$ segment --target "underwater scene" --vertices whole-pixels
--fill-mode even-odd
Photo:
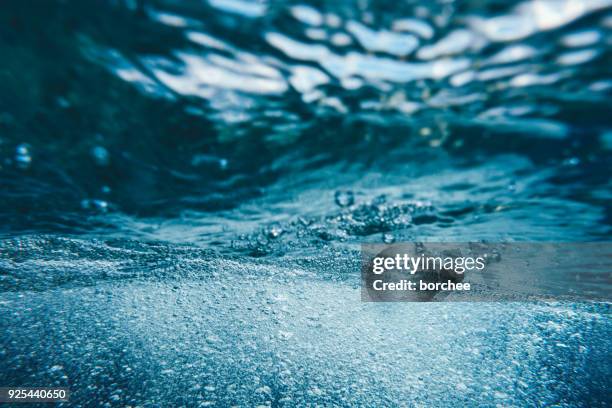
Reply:
[[[542,300],[527,302],[363,302],[360,296],[361,245],[408,242],[605,243],[612,240],[612,0],[5,0],[0,7],[0,387],[66,387],[70,400],[54,403],[18,403],[14,406],[115,407],[610,407],[612,370],[611,270],[586,275],[608,295],[607,300]],[[543,272],[551,288],[561,284]]]

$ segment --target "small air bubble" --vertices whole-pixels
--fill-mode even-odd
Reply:
[[[219,165],[220,169],[224,170],[227,169],[228,165],[228,160],[223,158],[219,160]]]
[[[69,108],[71,104],[70,104],[69,100],[63,97],[58,97],[56,101],[59,107],[64,109]]]
[[[576,166],[580,164],[580,159],[576,157],[572,157],[565,160],[564,160],[563,164],[569,166]]]
[[[101,166],[105,166],[108,165],[110,158],[109,151],[108,153],[107,149],[101,146],[97,146],[91,149],[91,154],[93,157],[97,165]]]
[[[342,207],[346,207],[350,206],[354,204],[354,193],[351,191],[337,191],[335,194],[335,202],[338,206]]]
[[[16,166],[21,169],[26,169],[30,167],[32,160],[29,149],[28,145],[24,143],[17,146],[16,150],[15,157]]]
[[[284,232],[281,226],[277,224],[274,224],[267,229],[266,234],[268,237],[273,238],[277,238]]]
[[[81,201],[81,206],[83,209],[94,210],[102,212],[106,212],[108,209],[108,204],[106,201],[97,199],[85,199]]]

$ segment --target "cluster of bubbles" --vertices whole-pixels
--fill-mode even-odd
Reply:
[[[388,202],[386,196],[380,195],[371,200],[359,203],[355,202],[355,193],[350,190],[337,190],[334,195],[334,200],[339,209],[336,213],[327,216],[315,217],[300,216],[290,222],[282,223],[276,222],[262,228],[254,234],[240,236],[240,240],[233,242],[233,248],[255,256],[262,256],[284,252],[293,247],[302,247],[305,240],[322,243],[343,242],[360,242],[364,239],[372,239],[379,242],[392,243],[397,239],[393,232],[408,229],[415,225],[437,223],[449,223],[454,221],[450,218],[441,216],[431,203],[422,201],[394,202]]]

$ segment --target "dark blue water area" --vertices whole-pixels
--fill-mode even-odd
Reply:
[[[612,2],[608,0],[321,1],[173,0],[4,1],[0,9],[0,382],[0,386],[68,386],[72,400],[59,406],[107,407],[302,406],[535,406],[592,407],[609,405],[612,327],[608,302],[454,303],[361,303],[359,244],[411,241],[564,242],[603,242],[612,239],[611,173],[612,153]]]

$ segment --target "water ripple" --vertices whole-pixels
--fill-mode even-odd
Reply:
[[[392,9],[354,2],[278,2],[230,0],[179,3],[163,0],[132,4],[112,3],[99,13],[59,2],[48,7],[55,20],[16,9],[3,15],[36,26],[47,43],[36,47],[24,33],[14,45],[3,44],[7,56],[23,69],[7,68],[12,80],[4,82],[5,95],[19,95],[0,117],[3,141],[1,176],[7,202],[0,210],[12,220],[7,229],[36,225],[50,229],[71,220],[69,228],[117,228],[112,216],[144,235],[160,218],[174,224],[192,210],[200,217],[236,217],[246,224],[252,204],[272,209],[260,213],[248,234],[254,234],[281,204],[290,217],[317,220],[336,216],[333,198],[311,215],[306,202],[288,205],[306,191],[352,191],[370,196],[381,195],[377,186],[394,185],[398,174],[419,179],[432,171],[433,183],[419,186],[434,197],[448,173],[484,167],[489,161],[509,157],[532,163],[517,174],[507,167],[505,185],[528,176],[543,179],[553,171],[561,181],[569,163],[584,177],[584,185],[560,182],[552,207],[588,206],[590,216],[609,227],[610,211],[600,196],[609,186],[609,95],[612,84],[607,68],[610,57],[611,1],[535,0],[509,5],[494,1],[406,3]],[[341,240],[358,230],[327,225],[326,234]],[[440,234],[449,234],[447,218],[436,213],[433,224]],[[358,186],[357,181],[373,174],[384,174],[376,186]],[[43,48],[59,55],[53,62],[45,62]],[[228,239],[247,227],[238,227],[220,235]],[[445,208],[448,204],[441,195],[433,207]],[[508,196],[506,187],[498,187],[495,195]],[[11,217],[35,209],[39,215]],[[397,197],[391,208],[408,205]],[[536,195],[534,185],[520,199]],[[455,229],[467,222],[453,218]],[[598,237],[606,232],[592,226]],[[544,223],[532,216],[531,225]],[[355,177],[338,176],[350,170]],[[409,187],[398,187],[400,197]]]

